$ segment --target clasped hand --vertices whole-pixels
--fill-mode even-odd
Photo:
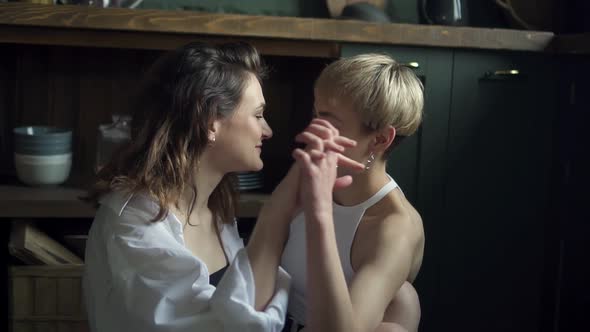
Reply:
[[[274,217],[283,216],[285,220],[291,221],[295,215],[302,207],[319,211],[331,210],[332,191],[349,186],[352,182],[352,176],[337,177],[337,167],[344,167],[354,170],[364,170],[364,165],[341,154],[348,148],[356,146],[356,142],[340,135],[338,130],[328,121],[321,119],[313,119],[307,128],[301,133],[296,136],[296,141],[305,144],[305,149],[295,149],[292,154],[296,161],[286,176],[275,189],[268,203],[264,205],[261,214]]]
[[[337,172],[337,167],[345,167],[355,170],[364,170],[364,165],[347,157],[342,154],[346,149],[355,146],[356,142],[348,138],[339,135],[339,131],[328,121],[320,119],[314,119],[306,129],[296,137],[296,141],[306,145],[304,149],[295,149],[292,154],[296,161],[295,166],[299,168],[298,200],[306,212],[315,214],[332,213],[332,191],[349,186],[352,182],[352,177],[349,175],[338,177]]]

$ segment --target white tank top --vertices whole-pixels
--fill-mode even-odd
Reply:
[[[305,324],[305,300],[306,278],[306,252],[305,219],[302,211],[295,217],[290,226],[289,238],[283,253],[281,265],[292,277],[292,286],[289,298],[288,312],[297,323]],[[348,285],[354,274],[350,258],[351,249],[358,226],[366,210],[379,201],[398,186],[396,182],[388,175],[390,181],[371,197],[362,203],[352,206],[343,206],[333,203],[333,214],[337,246],[342,267]]]

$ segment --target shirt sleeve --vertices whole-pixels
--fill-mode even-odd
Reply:
[[[113,281],[111,308],[124,312],[126,330],[131,331],[245,331],[281,331],[285,318],[290,280],[290,276],[279,267],[275,293],[264,311],[258,311],[254,309],[255,291],[255,284],[248,256],[244,248],[239,250],[216,288],[209,284],[209,277],[204,263],[194,256],[160,225],[156,223],[149,226],[138,227],[135,223],[119,223],[116,230],[108,241],[107,248]]]

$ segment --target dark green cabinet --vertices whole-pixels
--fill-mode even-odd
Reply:
[[[421,158],[426,156],[425,162],[433,164],[437,167],[444,163],[444,149],[439,149],[443,145],[447,135],[448,107],[450,102],[452,57],[450,52],[442,50],[418,50],[410,48],[404,48],[369,45],[344,45],[341,51],[341,56],[346,57],[364,53],[387,53],[400,63],[407,64],[417,64],[416,73],[424,83],[425,89],[425,112],[423,124],[416,134],[406,139],[392,154],[388,162],[388,170],[399,183],[407,197],[416,202],[419,198],[420,184],[418,180],[424,175],[420,168]]]
[[[446,181],[444,200],[444,240],[441,244],[439,305],[445,314],[438,315],[437,320],[440,325],[458,331],[539,331],[547,300],[547,276],[554,271],[551,260],[546,259],[546,250],[551,244],[552,239],[547,232],[551,224],[551,169],[553,161],[553,139],[556,83],[550,57],[526,54],[455,51],[449,128]]]
[[[554,151],[554,118],[556,106],[555,92],[557,87],[552,59],[548,56],[510,52],[486,52],[471,50],[452,50],[349,45],[342,48],[342,56],[371,52],[386,52],[400,62],[418,62],[420,66],[417,70],[425,85],[425,113],[423,123],[418,133],[394,151],[389,162],[389,171],[396,179],[423,216],[427,242],[423,268],[415,285],[421,296],[423,315],[420,331],[547,331],[552,326],[543,326],[553,309],[553,291],[551,281],[557,267],[553,253],[555,238],[550,232],[555,222],[552,218],[551,179]]]
[[[426,249],[422,268],[415,285],[421,295],[421,303],[423,319],[421,325],[422,331],[440,331],[436,327],[434,318],[440,309],[438,297],[440,260],[438,257],[444,234],[444,223],[441,218],[443,211],[444,183],[446,166],[446,154],[448,135],[449,109],[451,95],[452,63],[452,51],[442,49],[423,49],[366,45],[344,45],[342,49],[342,56],[345,57],[363,53],[387,53],[399,62],[404,64],[417,63],[416,72],[424,84],[425,105],[423,123],[416,134],[408,138],[392,153],[388,162],[388,171],[400,185],[405,194],[421,213],[426,233]]]
[[[559,302],[557,327],[560,332],[571,332],[580,331],[580,326],[587,325],[588,310],[590,306],[590,288],[588,284],[590,277],[590,266],[586,262],[590,261],[590,211],[588,204],[590,181],[590,165],[588,125],[590,121],[590,79],[590,57],[586,55],[573,55],[560,58],[560,92],[559,133],[558,142],[559,148],[557,174],[559,181],[557,192],[559,224],[556,230],[560,238],[559,254],[560,260],[559,268],[558,291]]]

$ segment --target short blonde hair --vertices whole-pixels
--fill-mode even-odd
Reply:
[[[326,67],[315,82],[315,89],[327,97],[348,98],[352,102],[356,111],[360,113],[364,125],[370,130],[378,130],[390,125],[394,127],[398,136],[408,136],[414,133],[422,122],[423,98],[423,85],[412,69],[397,62],[389,56],[381,54],[364,54],[351,57],[339,59]]]

